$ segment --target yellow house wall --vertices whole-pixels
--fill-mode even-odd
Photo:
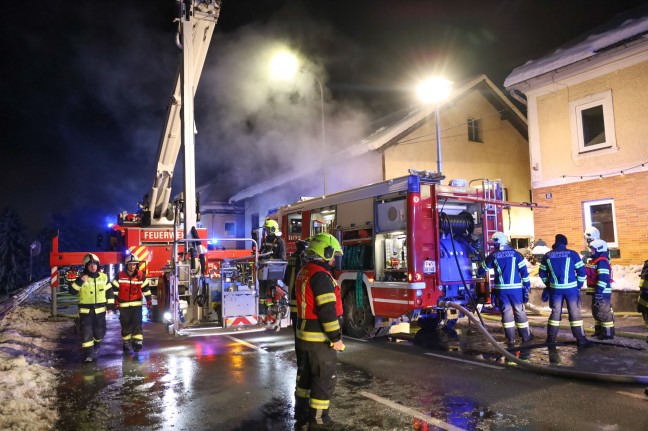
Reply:
[[[447,180],[458,178],[469,180],[484,178],[501,179],[508,190],[508,200],[526,202],[530,201],[530,179],[528,142],[511,125],[508,121],[501,120],[494,107],[479,93],[475,91],[456,101],[452,105],[441,109],[441,117],[442,171]],[[409,169],[437,170],[437,150],[434,115],[430,115],[430,120],[394,145],[385,150],[383,157],[385,180],[406,175]],[[508,219],[509,211],[505,212],[506,232],[511,235],[533,235],[533,214],[529,209],[513,208],[510,211],[511,219],[510,224]],[[482,119],[483,143],[468,142],[468,131],[466,121],[469,117]]]
[[[573,176],[603,174],[631,167],[639,163],[648,161],[648,63],[642,63],[575,85],[567,86],[555,85],[555,92],[537,97],[537,110],[541,160],[541,181],[554,180],[566,175]],[[574,159],[572,155],[572,145],[569,103],[608,90],[612,91],[614,122],[618,151],[584,159]]]

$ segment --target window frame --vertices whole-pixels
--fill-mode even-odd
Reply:
[[[617,226],[616,211],[615,206],[614,199],[610,198],[602,199],[582,202],[583,217],[584,225],[585,227],[592,226],[591,209],[592,206],[611,204],[613,229],[615,241],[613,242],[608,242],[608,248],[618,248],[618,235]]]
[[[236,231],[237,225],[236,221],[225,221],[223,227],[223,232],[225,236],[230,237],[235,237],[236,235]],[[231,233],[229,233],[227,227],[228,225],[232,225]]]
[[[617,151],[616,134],[614,120],[614,115],[612,93],[611,89],[603,92],[591,95],[569,103],[572,145],[572,154],[574,159],[580,159],[609,153]],[[583,111],[597,106],[601,106],[603,110],[603,124],[605,136],[605,142],[591,146],[585,146],[583,128]]]
[[[483,135],[483,131],[481,119],[469,117],[466,121],[467,125],[467,134],[469,142],[478,143],[484,143]]]

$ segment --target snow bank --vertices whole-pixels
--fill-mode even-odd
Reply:
[[[0,429],[15,431],[35,431],[52,429],[58,418],[56,404],[57,370],[53,367],[58,336],[65,326],[65,322],[50,322],[48,313],[32,307],[18,307],[4,318],[0,323]]]
[[[642,265],[612,265],[613,282],[612,287],[613,291],[639,291],[640,274],[642,269]],[[545,286],[541,279],[536,275],[538,267],[530,268],[531,280],[531,287],[540,288],[544,288]]]

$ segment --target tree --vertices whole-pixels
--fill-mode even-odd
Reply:
[[[29,245],[27,241],[24,226],[13,209],[9,207],[5,208],[0,216],[0,293],[7,293],[20,288],[27,284],[29,274]]]

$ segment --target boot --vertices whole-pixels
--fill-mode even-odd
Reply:
[[[93,361],[94,359],[95,361],[99,354],[100,346],[101,345],[100,342],[95,342],[93,352]]]
[[[530,344],[534,338],[534,335],[531,333],[529,333],[527,337],[522,340],[522,343],[523,345]]]
[[[130,353],[131,349],[130,342],[128,341],[123,341],[123,352],[126,353]]]
[[[577,339],[577,347],[582,348],[584,348],[592,346],[592,342],[586,338],[585,337]]]
[[[142,349],[142,341],[140,340],[135,340],[137,341],[133,341],[132,346],[133,347],[133,351],[137,353],[138,352]]]

